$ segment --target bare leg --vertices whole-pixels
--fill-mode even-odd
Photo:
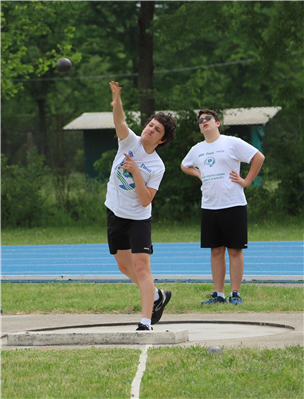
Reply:
[[[150,260],[150,255],[143,253],[137,253],[132,255],[134,262],[138,284],[140,288],[141,295],[142,311],[142,317],[145,318],[151,319],[154,299],[155,288],[153,278],[151,273]]]
[[[129,278],[136,284],[138,285],[138,282],[134,265],[134,262],[132,254],[130,249],[128,250],[118,250],[116,254],[114,256],[117,262],[119,270]]]
[[[229,257],[230,261],[230,271],[231,289],[232,293],[234,291],[240,292],[241,283],[243,278],[244,264],[244,258],[242,249],[234,249],[228,248]]]
[[[224,287],[226,271],[225,249],[227,248],[223,247],[217,247],[215,248],[211,248],[211,265],[214,288],[215,293],[216,292],[224,292]]]
[[[142,312],[142,317],[145,318],[151,319],[152,312],[154,300],[155,288],[150,266],[150,255],[144,253],[132,254],[130,250],[118,250],[116,254],[114,255],[118,265],[119,270],[128,277],[136,284],[139,285],[140,290],[141,294]]]

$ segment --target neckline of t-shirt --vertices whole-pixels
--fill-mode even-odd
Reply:
[[[216,140],[210,143],[206,141],[206,139],[203,141],[207,144],[210,145],[214,144],[220,140],[222,136],[221,134]]]
[[[154,149],[152,153],[147,153],[143,144],[142,145],[142,140],[140,143],[144,151],[146,156],[150,156],[154,154],[156,151],[156,149]]]

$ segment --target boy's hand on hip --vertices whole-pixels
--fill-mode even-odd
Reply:
[[[249,185],[246,181],[246,180],[240,177],[237,172],[232,171],[229,176],[232,182],[240,184],[243,188],[247,187]]]

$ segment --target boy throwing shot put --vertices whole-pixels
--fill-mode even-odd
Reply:
[[[108,242],[110,253],[114,255],[118,265],[119,270],[139,286],[141,295],[142,313],[142,318],[136,330],[152,330],[151,324],[156,324],[160,319],[164,309],[171,297],[171,292],[155,288],[150,265],[150,257],[153,252],[151,237],[151,215],[152,207],[151,203],[158,189],[165,171],[165,167],[161,159],[155,150],[167,146],[175,137],[176,122],[172,117],[161,112],[151,116],[140,136],[136,135],[126,124],[121,98],[121,88],[118,83],[111,81],[110,85],[112,96],[113,117],[118,141],[118,151],[114,160],[108,184],[105,204],[107,208],[107,220]]]
[[[203,301],[202,304],[227,303],[224,292],[224,286],[226,271],[225,251],[227,247],[230,263],[231,292],[229,298],[231,304],[241,304],[240,288],[243,276],[244,265],[243,248],[247,248],[247,204],[244,192],[244,188],[251,184],[259,172],[264,161],[264,155],[251,145],[239,138],[219,134],[221,122],[217,112],[207,109],[199,111],[198,120],[200,131],[204,136],[205,140],[192,147],[182,162],[181,169],[187,174],[197,177],[202,181],[201,226],[201,248],[211,248],[211,265],[214,288],[213,295],[207,295],[208,301]],[[251,163],[249,172],[245,179],[240,177],[240,166],[241,162]]]

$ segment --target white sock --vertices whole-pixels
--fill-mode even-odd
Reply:
[[[158,300],[160,296],[159,295],[158,289],[156,287],[155,289],[155,293],[154,302]]]
[[[238,291],[234,291],[237,292],[237,293],[240,297],[240,293]],[[233,292],[231,292],[230,295],[231,297],[233,294]]]
[[[224,298],[225,298],[225,296],[223,292],[217,292],[217,296]]]
[[[150,331],[151,329],[151,319],[146,318],[142,318],[141,320],[141,324],[143,324],[149,327]]]

